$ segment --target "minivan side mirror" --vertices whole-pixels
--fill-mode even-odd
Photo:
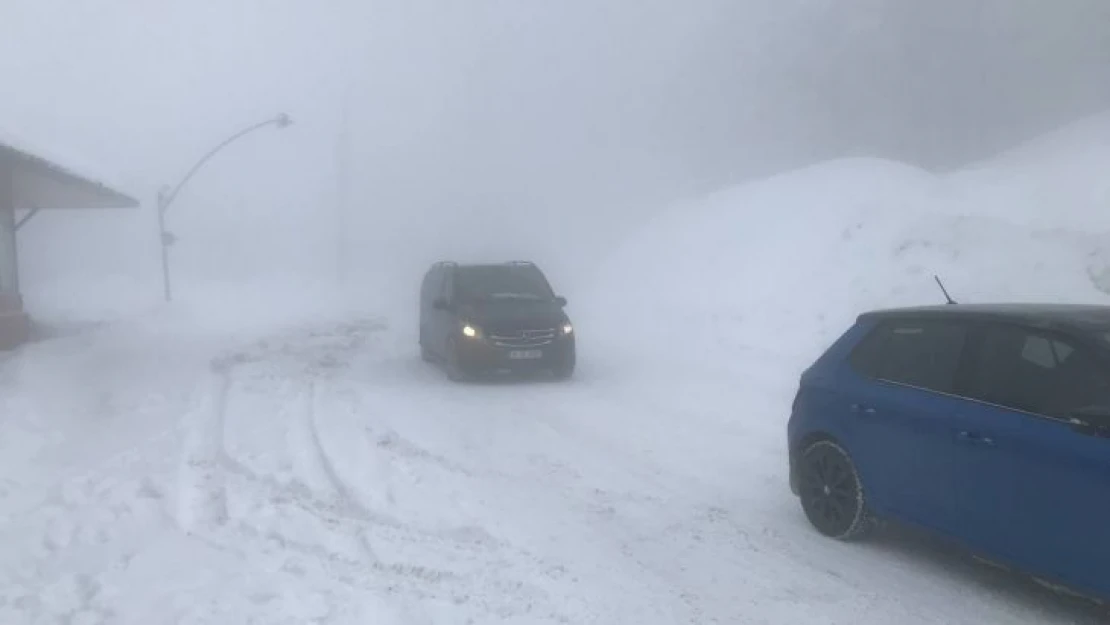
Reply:
[[[557,296],[553,299],[557,305],[564,308],[567,304],[567,298],[562,296]]]
[[[442,297],[438,297],[433,300],[432,305],[433,309],[443,311],[449,310],[449,304],[446,298]]]

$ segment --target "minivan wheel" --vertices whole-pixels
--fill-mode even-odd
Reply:
[[[470,377],[462,365],[458,354],[458,350],[456,340],[452,337],[447,346],[447,351],[445,367],[448,378],[453,381],[458,382],[466,381]]]
[[[873,528],[874,521],[867,509],[864,491],[854,464],[849,455],[841,446],[830,440],[820,440],[811,444],[805,449],[799,462],[799,486],[801,503],[808,520],[822,535],[839,540],[849,540],[861,537]]]
[[[552,373],[555,379],[562,381],[570,379],[574,374],[576,363],[576,358],[572,355],[555,365],[552,369]]]
[[[434,356],[427,343],[426,333],[424,327],[421,326],[419,334],[419,342],[421,357],[424,362],[431,362],[434,360]]]

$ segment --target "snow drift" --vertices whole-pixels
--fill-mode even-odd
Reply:
[[[903,164],[873,159],[848,159],[828,162],[715,194],[700,202],[677,207],[650,223],[613,253],[599,272],[587,305],[594,327],[584,327],[581,335],[601,337],[605,345],[590,355],[618,367],[607,355],[638,351],[640,361],[670,368],[693,367],[748,369],[751,355],[798,370],[863,310],[891,306],[944,303],[933,276],[939,275],[957,301],[983,302],[1004,300],[1106,302],[1110,284],[1110,182],[1104,166],[1110,159],[1110,116],[1106,115],[1042,139],[993,161],[952,175],[935,175]]]

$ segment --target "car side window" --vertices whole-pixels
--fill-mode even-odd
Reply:
[[[973,398],[1013,409],[1059,418],[1068,418],[1075,410],[1095,406],[1110,406],[1110,373],[1081,346],[1066,338],[1032,329],[1000,324],[986,327],[968,394]]]
[[[1032,334],[1027,334],[1024,339],[1022,347],[1021,358],[1028,363],[1036,365],[1044,369],[1053,369],[1059,366],[1074,350],[1067,343]]]
[[[964,324],[953,321],[921,320],[890,320],[879,325],[860,344],[850,357],[851,365],[866,376],[944,393],[956,392],[957,375],[968,332]]]

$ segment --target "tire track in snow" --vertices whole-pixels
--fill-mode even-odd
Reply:
[[[209,389],[196,401],[190,415],[185,420],[186,434],[179,474],[176,522],[186,534],[205,528],[211,528],[226,523],[228,515],[226,482],[221,461],[226,455],[224,440],[228,399],[233,385],[229,368],[223,367],[216,370]]]
[[[368,508],[341,474],[321,437],[320,380],[309,381],[314,388],[300,413],[299,425],[289,428],[289,443],[300,450],[289,450],[305,460],[300,468],[327,475],[336,503],[328,505],[322,492],[305,492],[303,483],[281,484],[272,476],[258,475],[231,458],[224,459],[232,476],[246,480],[253,493],[244,493],[280,511],[292,505],[325,522],[315,534],[289,533],[280,527],[256,526],[250,518],[238,519],[232,535],[253,543],[262,542],[265,553],[281,562],[275,567],[298,576],[321,564],[342,585],[376,590],[405,607],[410,615],[425,612],[429,602],[446,606],[468,606],[480,614],[519,615],[535,611],[561,622],[573,621],[550,601],[542,586],[524,582],[528,578],[507,574],[505,569],[520,566],[513,561],[525,560],[529,569],[541,569],[554,581],[566,572],[532,559],[477,528],[450,530],[422,529]],[[360,550],[336,549],[328,533],[356,538]],[[379,558],[370,540],[389,546],[390,555]],[[390,450],[371,445],[366,448],[367,456],[388,455]],[[323,384],[323,395],[332,389]]]
[[[303,421],[303,429],[307,431],[307,439],[311,444],[311,455],[315,464],[326,477],[343,504],[365,519],[370,519],[373,515],[358,499],[347,485],[339,476],[331,459],[325,450],[321,441],[317,419],[318,380],[310,379],[308,383],[307,401]],[[378,563],[379,559],[363,528],[355,528],[355,538],[365,554],[371,562]]]
[[[641,571],[644,567],[619,549],[624,537],[603,531],[603,517],[619,502],[648,510],[661,503],[643,483],[643,474],[609,466],[614,455],[612,449],[595,449],[597,441],[580,441],[568,436],[539,415],[560,421],[579,408],[596,406],[593,396],[566,387],[528,386],[465,387],[444,386],[442,393],[429,393],[423,377],[399,379],[395,372],[358,394],[361,411],[377,415],[373,424],[387,433],[379,442],[409,465],[420,467],[405,485],[405,500],[424,499],[442,492],[444,504],[454,503],[450,486],[456,487],[459,510],[479,525],[492,527],[506,538],[503,554],[528,563],[542,588],[562,588],[562,574],[576,580],[570,595],[575,605],[588,605],[592,620],[600,613],[610,612],[613,617],[662,611],[678,622],[688,622],[697,609],[659,576],[648,578],[646,591],[654,598],[646,603],[636,598],[624,580],[611,578],[611,571],[627,565]],[[451,517],[451,505],[441,505],[424,512],[416,506],[410,516],[420,522]],[[479,465],[464,472],[451,470],[463,460]],[[580,581],[594,577],[598,582],[585,591]],[[552,401],[535,401],[536,392]],[[545,528],[561,528],[554,536]],[[447,455],[424,448],[427,444]],[[423,368],[409,367],[422,374]]]
[[[318,443],[318,436],[315,425],[316,411],[317,383],[315,379],[310,378],[301,384],[305,389],[299,395],[299,405],[284,432],[284,443],[292,460],[291,465],[295,478],[307,484],[314,485],[320,489],[333,491],[337,497],[344,498],[340,488],[336,487],[334,477],[327,467]]]
[[[347,377],[343,383],[320,387],[316,397],[349,399],[316,411],[316,438],[323,458],[350,499],[357,499],[363,507],[400,505],[399,515],[408,510],[400,535],[396,530],[377,527],[368,530],[378,546],[379,560],[373,566],[373,571],[420,604],[446,602],[460,606],[480,606],[483,620],[491,614],[506,616],[532,614],[563,622],[580,621],[564,612],[552,595],[574,596],[563,587],[574,583],[565,566],[544,559],[461,519],[450,519],[450,506],[425,511],[421,506],[409,511],[408,503],[425,504],[452,493],[438,490],[463,479],[465,485],[475,478],[497,478],[475,472],[396,433],[386,417],[394,406],[367,402],[368,394],[347,385],[356,381]],[[379,501],[367,501],[367,495],[350,482],[356,476],[364,482],[385,482],[386,495]],[[400,503],[393,501],[388,492],[399,488]],[[392,483],[392,475],[408,479]],[[373,462],[383,465],[381,469],[372,469]],[[331,422],[319,421],[327,414]]]
[[[479,621],[530,616],[541,621],[572,622],[583,620],[557,606],[575,598],[573,577],[565,568],[457,519],[436,503],[437,497],[467,486],[478,475],[400,435],[382,421],[384,407],[364,404],[361,377],[348,374],[357,355],[345,339],[317,330],[302,337],[286,335],[214,362],[211,387],[200,393],[186,421],[187,440],[180,465],[179,519],[181,528],[214,549],[291,577],[297,585],[317,579],[382,595],[420,619],[437,622],[436,614],[466,614]],[[273,388],[283,389],[292,404],[274,420]],[[395,488],[402,500],[398,511],[391,495]],[[384,416],[402,406],[387,406]]]
[[[359,502],[357,497],[339,475],[321,440],[317,418],[317,397],[318,389],[316,380],[309,380],[309,391],[308,408],[306,412],[305,423],[314,458],[319,467],[326,476],[332,487],[342,500],[367,518],[371,516],[367,508]]]
[[[220,468],[261,493],[240,493],[240,495],[282,507],[290,505],[322,521],[333,530],[340,527],[356,535],[372,563],[376,559],[366,537],[366,528],[387,527],[395,533],[412,529],[398,520],[368,508],[341,476],[327,451],[321,438],[318,421],[319,386],[337,372],[350,365],[328,348],[329,334],[318,329],[307,333],[303,338],[309,344],[302,361],[297,358],[301,349],[296,338],[287,336],[281,341],[264,341],[254,349],[231,354],[217,362],[213,367],[224,371],[231,389],[238,374],[250,367],[260,367],[253,380],[257,383],[260,379],[270,384],[303,383],[305,391],[299,395],[304,403],[287,426],[284,434],[287,455],[298,476],[289,484],[271,474],[250,468],[246,463],[232,456],[226,448],[218,449]],[[217,402],[225,411],[221,421],[226,425],[230,390]],[[351,330],[349,326],[340,326],[336,336],[341,338]],[[341,352],[349,350],[351,346],[342,343],[333,347]]]

